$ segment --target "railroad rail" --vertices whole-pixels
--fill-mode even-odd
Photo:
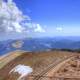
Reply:
[[[53,76],[42,76],[36,75],[38,76],[33,75],[31,76],[29,76],[33,78],[34,77],[46,78],[50,80],[50,79],[53,80],[54,79],[55,80],[59,79],[57,80],[61,79],[59,80],[69,79],[73,79],[71,80],[76,79],[80,80],[80,77],[74,77],[76,76],[70,77],[65,77]]]
[[[74,54],[73,56],[68,57],[54,64],[52,64],[47,68],[45,68],[47,69],[43,71],[38,75],[37,75],[32,79],[35,80],[40,80],[45,77],[44,75],[54,68],[59,64],[62,63],[62,62],[67,60],[70,59],[74,58]],[[53,78],[51,77],[47,76],[49,77],[47,78]],[[32,74],[31,76],[33,76]]]

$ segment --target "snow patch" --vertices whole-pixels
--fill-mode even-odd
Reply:
[[[20,80],[31,73],[33,70],[30,66],[27,66],[19,64],[20,65],[18,65],[12,69],[9,73],[10,75],[12,72],[16,72],[20,74],[21,76],[16,80]]]

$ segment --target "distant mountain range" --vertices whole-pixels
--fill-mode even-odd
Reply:
[[[11,51],[18,50],[34,51],[51,50],[52,49],[69,49],[73,50],[76,49],[80,49],[80,37],[56,37],[52,38],[48,37],[49,38],[45,37],[47,38],[30,38],[26,39],[14,40],[0,41],[0,55],[5,54]]]

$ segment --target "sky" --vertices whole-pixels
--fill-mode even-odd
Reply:
[[[32,37],[47,37],[64,36],[80,36],[80,9],[79,11],[80,7],[80,0],[3,0],[1,1],[0,10],[0,40],[12,39],[16,39]]]
[[[46,32],[42,35],[47,36],[80,36],[80,0],[14,0],[14,1],[17,5],[23,12],[25,14],[29,15],[31,18],[32,22],[34,22],[38,23],[44,28]],[[38,35],[37,33],[36,35]]]

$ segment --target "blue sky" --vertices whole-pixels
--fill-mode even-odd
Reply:
[[[41,24],[46,31],[44,34],[44,36],[80,36],[80,0],[14,0],[15,3],[16,1],[17,6],[22,10],[24,14],[28,14],[34,22]]]

